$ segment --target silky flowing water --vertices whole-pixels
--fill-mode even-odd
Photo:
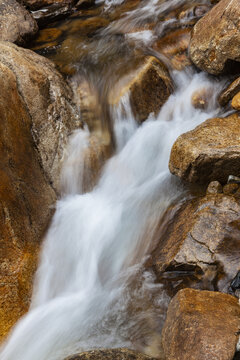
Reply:
[[[110,107],[109,111],[115,142],[115,153],[106,163],[97,184],[91,192],[83,193],[84,153],[89,145],[90,133],[87,127],[76,131],[70,136],[62,172],[62,198],[57,202],[56,211],[44,242],[35,281],[31,307],[29,311],[16,325],[0,352],[0,360],[61,360],[70,354],[94,348],[127,347],[149,353],[154,355],[166,312],[169,298],[162,285],[157,283],[152,272],[144,270],[144,263],[148,257],[161,215],[173,201],[184,196],[186,190],[180,182],[170,175],[168,168],[169,156],[172,144],[180,134],[193,128],[208,118],[217,115],[216,98],[220,84],[201,73],[197,73],[191,67],[181,71],[170,71],[175,83],[175,90],[156,117],[152,114],[140,127],[135,120],[130,105],[128,94],[125,94],[117,106]],[[75,79],[80,71],[91,84],[98,85],[97,92],[102,87],[107,88],[111,73],[117,66],[106,68],[100,63],[109,51],[116,60],[117,42],[105,41],[107,36],[108,40],[126,25],[135,27],[151,16],[151,21],[157,21],[158,16],[186,3],[180,0],[160,1],[144,1],[135,9],[126,13],[124,17],[111,23],[88,44],[88,56],[93,55],[91,46],[95,46],[95,56],[90,66],[84,66],[85,62],[80,55],[75,63]],[[191,105],[191,95],[200,88],[211,89],[208,107],[204,110],[196,109]],[[152,32],[142,31],[129,34],[132,48],[140,48],[150,44],[154,36]],[[111,5],[120,6],[122,1],[105,1],[103,12],[111,11]],[[128,58],[123,56],[121,62],[123,68]],[[98,68],[99,72],[94,73],[94,66]],[[53,57],[60,57],[59,53],[55,53]]]

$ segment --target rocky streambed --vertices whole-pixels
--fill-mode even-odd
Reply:
[[[1,166],[0,189],[1,198],[0,305],[0,338],[2,342],[0,356],[2,360],[124,359],[207,359],[232,360],[238,358],[240,311],[238,300],[240,261],[240,136],[240,0],[200,1],[70,1],[0,0],[0,129]]]

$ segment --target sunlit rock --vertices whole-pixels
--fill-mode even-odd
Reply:
[[[27,40],[34,36],[38,30],[38,27],[36,22],[30,13],[21,5],[17,1],[13,0],[9,0],[5,1],[4,0],[0,0],[0,41],[8,41],[19,44],[23,44]]]
[[[161,220],[156,237],[155,245],[145,266],[152,268],[157,276],[159,282],[166,284],[171,296],[175,294],[178,289],[189,287],[211,290],[227,291],[231,280],[239,269],[240,257],[240,205],[238,196],[219,194],[208,194],[204,197],[186,201],[171,207],[168,209]]]
[[[81,354],[71,356],[64,360],[113,360],[111,359],[120,360],[154,360],[154,358],[137,352],[132,350],[122,348],[118,349],[112,349],[94,350],[86,352],[80,353]]]
[[[236,110],[240,110],[240,92],[238,92],[234,97],[232,101],[232,107]]]
[[[167,317],[162,334],[162,341],[165,354],[167,360],[232,360],[234,356],[237,342],[240,323],[240,307],[237,299],[230,295],[224,294],[218,292],[200,291],[189,289],[185,289],[178,292],[178,293],[171,302],[168,309]]]
[[[190,57],[194,64],[201,69],[215,75],[220,74],[226,70],[233,71],[235,66],[240,66],[236,62],[240,62],[240,33],[239,29],[240,25],[240,11],[239,0],[221,0],[218,4],[211,9],[204,17],[197,22],[193,29],[189,50]]]
[[[163,63],[154,57],[147,57],[138,65],[134,71],[132,71],[119,80],[110,93],[109,100],[110,104],[117,105],[123,95],[129,92],[133,112],[136,118],[140,122],[145,121],[151,112],[157,115],[161,107],[167,100],[173,90],[173,83],[166,67]]]
[[[0,63],[5,64],[16,77],[18,85],[18,90],[26,105],[27,110],[32,122],[31,130],[35,145],[38,151],[39,159],[45,175],[56,191],[59,190],[58,185],[61,163],[64,148],[70,133],[74,128],[79,127],[80,123],[73,100],[73,95],[70,89],[61,76],[56,70],[53,63],[45,58],[40,56],[29,50],[22,49],[12,44],[5,42],[0,42]],[[6,76],[5,81],[8,81]]]
[[[207,183],[216,180],[226,184],[229,174],[238,176],[240,173],[240,145],[239,141],[240,135],[240,115],[236,113],[225,118],[214,118],[206,121],[193,130],[183,134],[177,139],[172,148],[170,157],[169,166],[170,171],[182,179],[194,183]]]
[[[41,165],[38,160],[39,156],[31,134],[32,124],[32,118],[20,88],[19,78],[10,67],[5,56],[5,63],[2,62],[5,50],[14,49],[12,53],[19,51],[16,46],[5,45],[1,42],[0,79],[1,94],[0,99],[0,160],[1,164],[0,177],[0,267],[0,341],[6,335],[15,323],[28,309],[31,295],[33,275],[36,269],[40,240],[45,231],[53,211],[51,207],[55,200],[56,196],[46,177]]]

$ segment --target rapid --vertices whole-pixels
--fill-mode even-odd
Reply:
[[[61,175],[62,195],[56,206],[56,211],[44,240],[38,269],[35,279],[31,306],[29,312],[17,323],[0,351],[0,360],[62,360],[67,356],[87,349],[100,348],[127,347],[151,353],[155,335],[160,333],[169,299],[161,284],[156,283],[153,273],[144,269],[160,218],[169,205],[186,194],[186,190],[182,184],[169,173],[168,164],[171,148],[178,135],[195,127],[206,119],[217,115],[216,97],[221,87],[219,82],[191,68],[181,71],[171,70],[171,75],[174,80],[175,89],[156,117],[153,113],[140,127],[133,115],[128,95],[124,95],[118,105],[111,107],[112,126],[115,142],[115,152],[106,162],[101,172],[101,176],[92,191],[85,193],[83,187],[84,165],[84,152],[89,147],[90,132],[87,127],[75,131],[71,136],[65,152],[65,157]],[[151,0],[145,2],[121,19],[110,24],[103,34],[114,32],[127,25],[134,27],[148,16],[156,16],[171,10],[183,3],[182,0],[161,1]],[[210,96],[207,109],[194,109],[191,100],[192,94],[201,88],[210,89]],[[136,47],[145,46],[152,42],[153,33],[139,31],[130,36]],[[105,3],[105,12],[113,5],[118,6],[123,0],[107,1]],[[109,79],[101,74],[101,84]]]

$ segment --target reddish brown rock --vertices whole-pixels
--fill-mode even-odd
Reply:
[[[231,99],[240,91],[240,77],[239,77],[233,81],[227,88],[222,91],[218,99],[218,103],[219,102],[221,106],[226,106]]]
[[[94,350],[81,353],[80,354],[71,356],[64,360],[113,360],[111,359],[118,360],[154,360],[155,358],[150,357],[144,354],[142,354],[132,350],[121,348],[117,349],[108,349]]]
[[[216,292],[203,291],[199,291],[191,289],[185,289],[180,291],[172,300],[168,308],[167,317],[162,334],[162,342],[166,358],[166,360],[232,360],[234,356],[238,337],[237,333],[240,325],[240,307],[237,299],[229,295]]]
[[[71,5],[75,3],[77,1],[75,0],[21,0],[22,3],[31,10],[37,10],[43,8],[49,7],[51,5],[57,5],[62,7],[70,4]]]
[[[230,66],[231,62],[240,62],[240,11],[239,0],[221,0],[218,4],[211,9],[204,17],[197,22],[193,29],[189,50],[189,54],[194,64],[201,69],[215,75],[218,75],[226,70],[230,70]]]
[[[192,106],[196,108],[197,109],[205,109],[207,108],[209,103],[209,99],[211,99],[213,94],[213,89],[211,88],[203,88],[194,92],[191,99]]]
[[[231,195],[235,194],[238,190],[239,189],[239,185],[235,183],[228,183],[230,184],[226,184],[223,188],[223,193],[226,195]]]
[[[21,5],[17,1],[13,0],[9,0],[5,1],[4,0],[0,0],[0,40],[14,42],[12,43],[22,44],[28,40],[36,34],[38,30],[37,24],[32,15]]]
[[[175,294],[178,289],[189,287],[210,290],[217,290],[227,292],[231,281],[239,270],[240,256],[240,205],[238,197],[221,194],[209,194],[204,197],[186,201],[182,204],[178,204],[169,208],[161,220],[151,254],[146,266],[153,269],[159,281],[166,284],[171,296]]]
[[[240,145],[239,141],[240,135],[240,117],[237,113],[224,118],[214,118],[206,121],[193,130],[181,135],[173,145],[170,157],[169,168],[172,174],[176,175],[182,179],[194,183],[207,183],[216,180],[226,184],[229,174],[238,176],[240,173]]]
[[[17,79],[19,93],[26,105],[28,113],[32,120],[31,130],[35,145],[38,151],[40,163],[45,172],[46,176],[57,192],[59,191],[59,176],[63,152],[65,146],[69,135],[74,128],[79,127],[80,123],[73,100],[73,95],[71,90],[65,82],[60,74],[57,72],[53,63],[47,59],[29,50],[23,49],[6,42],[0,42],[0,64],[6,65],[15,75]],[[6,76],[3,81],[8,81]]]
[[[6,335],[17,320],[27,311],[30,301],[32,286],[32,280],[37,264],[37,257],[41,239],[51,216],[52,212],[51,206],[55,200],[55,194],[48,182],[39,161],[35,145],[31,134],[32,120],[18,87],[18,79],[12,70],[0,61],[0,85],[1,89],[0,102],[0,160],[1,164],[0,177],[0,195],[1,199],[0,212],[0,316],[0,341]]]

